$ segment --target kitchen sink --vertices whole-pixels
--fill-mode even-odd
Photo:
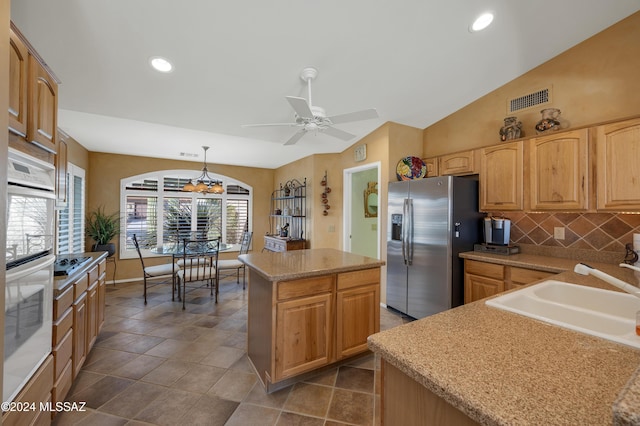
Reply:
[[[626,293],[595,288],[552,280],[548,280],[543,282],[490,299],[485,302],[489,306],[508,311],[562,327],[627,345],[640,349],[640,337],[635,334],[636,312],[640,310],[640,298]]]

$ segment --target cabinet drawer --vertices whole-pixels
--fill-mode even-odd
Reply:
[[[281,252],[286,251],[286,241],[273,238],[265,237],[264,240],[264,247],[265,249],[270,251]]]
[[[61,317],[54,321],[53,324],[52,346],[57,346],[68,331],[71,329],[73,320],[72,311],[73,311],[70,306],[61,316]]]
[[[470,260],[465,260],[465,272],[471,274],[478,275],[501,280],[504,279],[504,266],[485,262]]]
[[[375,284],[380,282],[380,268],[373,268],[373,269],[369,269],[350,272],[342,273],[338,274],[337,289],[340,290],[367,284]]]
[[[96,265],[91,269],[89,270],[88,275],[88,285],[91,285],[98,280],[99,274],[99,269],[98,265]]]
[[[283,300],[300,297],[317,295],[318,293],[332,292],[334,280],[333,276],[325,276],[323,277],[317,277],[292,281],[285,281],[277,283],[277,296],[278,300]]]
[[[82,278],[78,279],[74,284],[73,286],[74,290],[74,298],[72,299],[76,300],[85,292],[86,292],[88,285],[88,278],[89,278],[87,274],[84,274]]]
[[[71,285],[58,297],[54,299],[53,304],[53,319],[55,320],[59,318],[72,304],[74,299],[74,294],[73,285]]]
[[[64,401],[64,400],[70,389],[72,384],[72,363],[70,358],[64,368],[63,366],[62,372],[57,380],[54,384],[52,391],[52,399],[54,403],[60,401]]]
[[[66,334],[61,340],[61,343],[53,348],[54,364],[54,380],[58,379],[62,373],[62,371],[67,363],[71,360],[72,354],[73,341],[72,336],[72,330],[69,330]]]
[[[521,284],[526,284],[547,278],[555,274],[552,273],[530,269],[515,267],[511,267],[511,282]]]
[[[106,272],[106,258],[105,258],[97,265],[98,267],[98,275],[101,275]]]

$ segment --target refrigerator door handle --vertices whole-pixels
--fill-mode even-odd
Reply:
[[[413,215],[413,200],[408,198],[407,203],[408,222],[407,241],[408,265],[412,265],[413,257]]]
[[[407,212],[408,214],[408,202],[409,200],[405,198],[403,204],[403,221],[401,233],[402,233],[401,238],[402,242],[401,247],[402,245],[402,253],[404,264],[406,265],[408,261],[407,256],[407,243],[406,239],[407,233],[408,217]]]

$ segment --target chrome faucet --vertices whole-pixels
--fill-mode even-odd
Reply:
[[[591,275],[596,277],[628,293],[640,298],[640,288],[634,286],[610,275],[583,263],[577,263],[574,268],[574,272],[583,275]],[[620,266],[628,267],[640,271],[640,268],[632,267],[631,265],[621,264]]]

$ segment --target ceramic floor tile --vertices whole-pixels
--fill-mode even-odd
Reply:
[[[177,381],[188,372],[191,367],[191,365],[185,362],[174,360],[168,360],[163,363],[144,376],[141,380],[166,386],[170,386]]]
[[[174,383],[171,387],[180,389],[196,393],[205,393],[215,385],[225,374],[226,370],[222,368],[203,365],[193,365],[189,371]]]
[[[126,418],[132,418],[164,392],[164,387],[157,385],[142,382],[138,382],[131,385],[117,396],[99,408],[99,412],[104,412]]]
[[[240,402],[244,399],[254,386],[257,380],[256,374],[250,373],[245,373],[238,371],[229,369],[211,388],[208,392],[208,394],[217,396],[226,399]]]
[[[128,387],[134,383],[134,381],[127,379],[105,376],[93,384],[80,391],[72,394],[72,401],[85,401],[87,407],[96,409],[118,395]]]
[[[177,389],[166,389],[164,393],[157,398],[152,402],[138,414],[134,419],[155,425],[166,426],[174,426],[184,424],[180,422],[181,417],[187,413],[198,400],[200,395]]]
[[[373,425],[374,403],[374,395],[340,389],[336,388],[333,394],[327,418],[352,424],[365,425]]]
[[[224,368],[228,368],[241,358],[245,353],[243,350],[235,348],[220,346],[215,350],[203,359],[201,361],[202,364],[215,366]]]
[[[283,408],[286,411],[320,417],[324,417],[327,412],[333,390],[331,387],[317,385],[305,383],[297,383],[294,386]]]
[[[110,351],[110,355],[102,357],[95,361],[89,356],[85,362],[85,370],[100,373],[108,373],[115,370],[137,358],[139,354],[120,351]]]
[[[245,397],[244,402],[267,407],[281,409],[288,398],[292,386],[267,394],[262,384],[258,380],[255,384],[249,394]]]
[[[324,426],[324,419],[315,417],[304,416],[299,414],[286,412],[282,412],[279,417],[276,423],[276,426]]]
[[[164,362],[166,362],[164,358],[155,357],[146,355],[138,355],[138,357],[116,369],[109,374],[116,375],[114,376],[124,377],[136,380],[140,379]]]
[[[374,370],[342,366],[339,369],[335,386],[338,388],[342,388],[361,392],[372,393],[374,392]]]
[[[196,425],[219,426],[224,426],[237,408],[239,403],[212,396],[202,395],[196,402],[180,419],[180,425]]]
[[[264,426],[275,425],[281,411],[275,409],[249,404],[241,403],[234,412],[225,425],[226,426],[238,426],[259,425]]]
[[[98,412],[93,412],[88,416],[79,421],[75,426],[119,426],[126,425],[128,421],[127,419],[106,414]]]

